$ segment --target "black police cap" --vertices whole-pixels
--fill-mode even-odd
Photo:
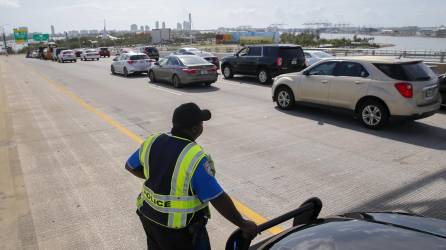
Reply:
[[[173,127],[178,128],[190,128],[198,124],[203,121],[207,121],[211,119],[211,112],[208,110],[201,110],[197,104],[193,103],[185,103],[176,108],[173,115],[172,121]]]

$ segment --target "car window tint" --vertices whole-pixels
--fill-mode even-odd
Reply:
[[[246,56],[248,52],[248,48],[244,48],[238,52],[238,55],[241,56]]]
[[[299,58],[297,57],[303,58],[304,56],[302,49],[298,47],[281,47],[279,51],[280,51],[279,54],[282,58]]]
[[[144,54],[145,55],[134,55],[130,56],[130,60],[140,60],[149,59],[149,58],[148,56]]]
[[[248,56],[261,56],[262,51],[262,47],[250,47],[248,52]]]
[[[181,62],[185,65],[194,65],[205,64],[209,64],[209,62],[202,58],[197,56],[193,56],[189,57],[180,57]]]
[[[337,65],[335,76],[341,76],[360,77],[366,77],[370,75],[367,71],[361,64],[352,62],[343,62]]]
[[[335,62],[327,62],[318,65],[311,69],[309,72],[310,75],[333,75],[333,72],[335,67],[337,63]]]
[[[272,47],[263,47],[263,55],[266,56],[274,56],[274,48]]]
[[[430,70],[424,63],[420,62],[414,62],[416,63],[393,64],[374,64],[378,69],[388,76],[392,78],[397,80],[410,81],[425,81],[431,79],[429,72]]]
[[[165,58],[161,58],[163,59],[160,59],[158,63],[160,64],[158,65],[166,65],[167,61],[167,59]]]
[[[178,58],[172,57],[170,57],[167,62],[167,65],[175,65],[175,66],[179,65],[179,63],[177,59]]]

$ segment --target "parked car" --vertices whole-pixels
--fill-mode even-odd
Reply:
[[[197,83],[203,83],[208,86],[217,81],[218,76],[217,71],[217,67],[199,56],[193,55],[174,55],[163,58],[156,62],[154,66],[150,68],[149,73],[150,82],[163,81],[171,82],[176,89],[186,84]]]
[[[73,62],[77,62],[75,54],[73,50],[62,50],[59,55],[58,60],[59,63],[63,63],[67,61]]]
[[[220,67],[220,63],[218,57],[217,57],[211,53],[200,50],[196,48],[180,48],[180,49],[172,53],[172,55],[196,55],[215,65],[217,68],[218,70]]]
[[[33,50],[31,56],[33,58],[38,58],[39,56],[39,51],[37,50]]]
[[[106,47],[100,47],[99,49],[99,53],[100,57],[110,57],[110,52],[108,48]]]
[[[446,73],[441,75],[440,74],[439,81],[439,89],[442,99],[442,106],[446,107]]]
[[[80,58],[83,51],[83,49],[75,49],[74,52],[77,58]]]
[[[51,58],[52,56],[52,61],[58,61],[60,52],[64,50],[69,50],[66,48],[52,48]]]
[[[149,69],[153,62],[147,55],[143,53],[138,53],[133,52],[129,53],[125,53],[118,56],[114,58],[111,67],[111,74],[123,74],[126,78],[131,74],[136,74],[147,73]]]
[[[85,49],[81,54],[80,58],[84,61],[91,60],[99,60],[100,56],[98,51],[95,49]]]
[[[305,68],[305,57],[302,48],[296,45],[252,45],[242,49],[233,56],[222,58],[221,65],[223,76],[227,79],[232,78],[235,74],[252,75],[256,75],[260,83],[266,83],[271,82],[272,78],[281,74],[300,71]]]
[[[139,47],[139,52],[143,53],[149,56],[150,59],[154,59],[154,60],[158,61],[160,56],[159,57],[159,52],[157,48],[155,47],[149,46]]]
[[[118,48],[116,52],[116,54],[117,56],[125,53],[129,53],[136,52],[131,48]]]
[[[258,234],[291,219],[292,227],[276,235],[270,236],[251,246],[251,239],[245,237],[240,229],[234,232],[226,242],[226,250],[253,250],[282,249],[305,250],[313,249],[336,250],[346,249],[377,250],[416,250],[423,249],[436,250],[445,249],[446,243],[446,221],[438,219],[423,217],[415,214],[392,212],[355,212],[334,216],[319,218],[319,214],[322,208],[322,202],[317,198],[311,198],[304,203],[299,208],[262,224],[258,225]]]
[[[317,50],[304,50],[304,54],[306,59],[306,65],[309,66],[323,59],[329,58],[333,58],[333,56],[323,51]]]
[[[421,119],[435,114],[440,107],[441,99],[439,94],[438,77],[421,61],[417,60],[371,57],[353,57],[341,59],[325,59],[298,73],[282,75],[275,79],[272,89],[272,97],[280,109],[289,109],[293,107],[295,102],[315,104],[345,109],[353,111],[366,127],[374,129],[380,128],[387,124],[390,117],[400,118]]]

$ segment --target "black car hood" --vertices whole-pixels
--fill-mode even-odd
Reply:
[[[257,246],[256,249],[287,249],[312,250],[316,249],[331,250],[337,250],[344,249],[355,250],[359,249],[364,250],[390,249],[395,250],[407,250],[431,249],[436,250],[445,249],[446,243],[446,239],[417,231],[409,230],[384,224],[354,219],[328,219],[314,225],[309,225],[288,233],[279,240],[274,242],[270,241],[265,243],[261,246]]]

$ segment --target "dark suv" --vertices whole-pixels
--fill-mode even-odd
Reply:
[[[302,48],[297,45],[254,45],[245,47],[233,56],[222,58],[221,67],[223,75],[226,79],[232,78],[234,74],[255,75],[261,83],[266,83],[271,82],[272,78],[278,75],[286,73],[296,72],[300,71],[306,67],[305,62],[305,57]]]
[[[110,52],[108,48],[106,47],[100,47],[99,49],[99,53],[100,57],[110,57]]]
[[[147,46],[143,46],[145,47],[141,47],[140,50],[141,53],[144,53],[149,56],[150,59],[155,59],[157,62],[159,59],[159,52],[157,48],[155,47]]]

